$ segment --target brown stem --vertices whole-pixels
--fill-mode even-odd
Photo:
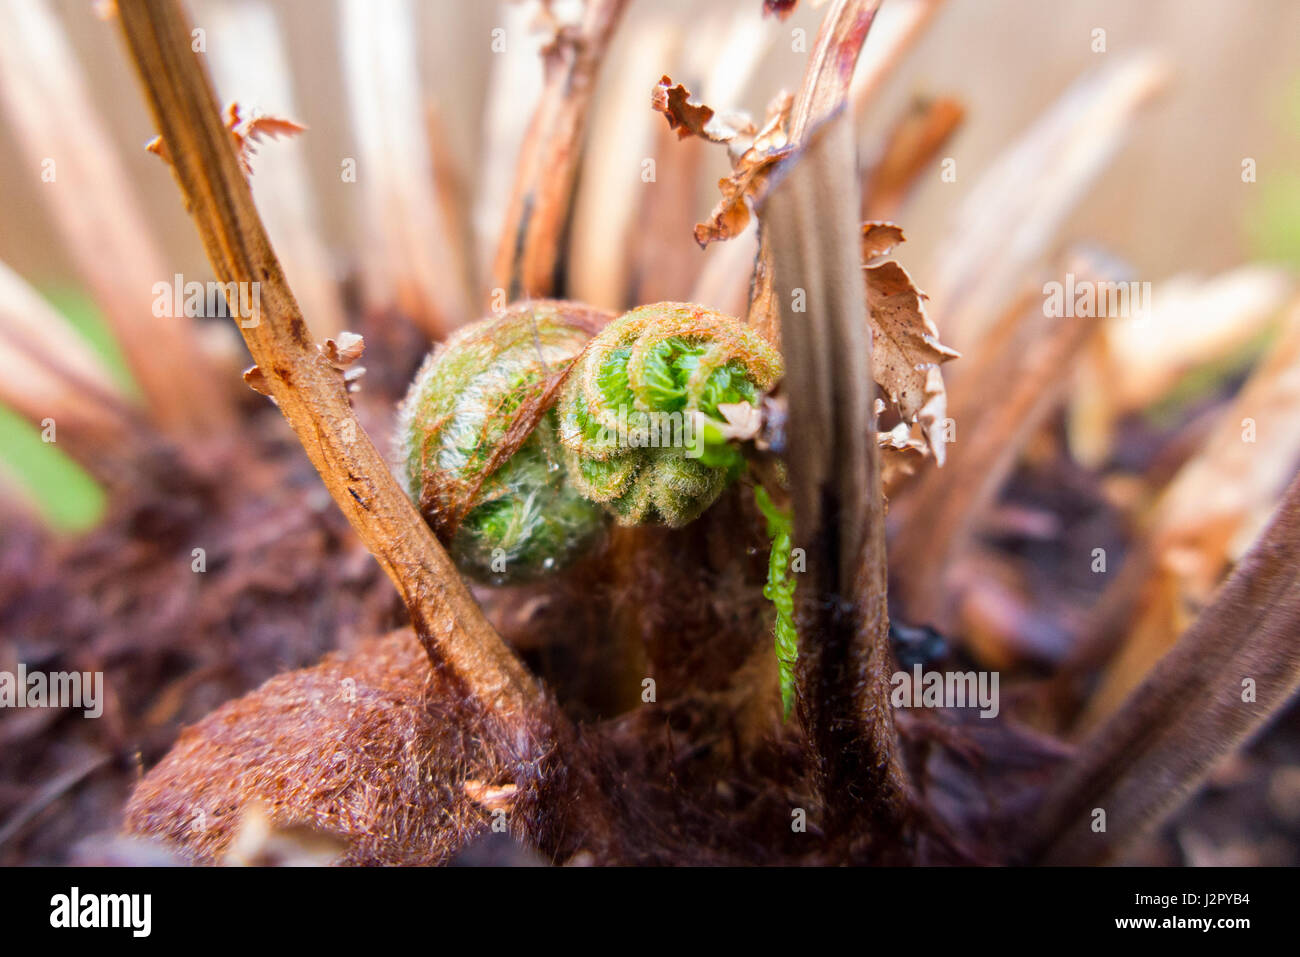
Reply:
[[[1152,627],[1153,619],[1161,617],[1159,596],[1176,580],[1179,594],[1200,593],[1191,580],[1218,581],[1233,558],[1229,545],[1262,509],[1270,507],[1284,492],[1300,450],[1300,437],[1291,423],[1300,388],[1294,372],[1300,365],[1300,303],[1297,299],[1283,320],[1281,332],[1266,358],[1258,364],[1229,407],[1212,412],[1214,425],[1197,436],[1199,451],[1182,462],[1176,473],[1162,483],[1159,472],[1147,479],[1162,489],[1150,514],[1142,523],[1140,539],[1109,586],[1103,591],[1081,635],[1057,673],[1051,698],[1058,719],[1079,737],[1109,715],[1177,637],[1167,627]],[[1248,419],[1269,440],[1267,455],[1260,455],[1253,444],[1242,441],[1242,423]],[[1198,559],[1195,575],[1177,570],[1174,553],[1194,547]]]
[[[795,147],[803,146],[812,130],[845,107],[860,53],[882,0],[837,0],[824,18],[791,112],[788,141]],[[769,340],[780,346],[780,309],[773,301],[774,287],[770,230],[760,217],[759,230],[759,248],[754,264],[747,321]]]
[[[858,188],[851,128],[843,118],[826,126],[765,203],[786,359],[785,392],[789,399],[788,464],[796,530],[795,545],[806,549],[808,571],[798,582],[797,598],[800,638],[798,674],[800,711],[816,751],[821,787],[833,830],[881,835],[897,828],[905,811],[907,786],[898,755],[897,736],[888,700],[889,655],[882,503],[872,407],[871,349],[858,251]],[[785,305],[797,301],[806,301],[806,313],[792,314]]]
[[[134,484],[141,478],[137,455],[153,431],[138,407],[131,404],[81,337],[51,305],[6,265],[0,262],[0,402],[13,409],[38,428],[44,428],[48,419],[54,422],[57,440],[96,478],[110,485]]]
[[[864,191],[862,217],[863,221],[892,219],[921,176],[960,127],[965,111],[960,102],[953,98],[944,97],[932,100],[915,101],[895,124],[888,134],[879,158],[869,171]]]
[[[825,17],[791,115],[790,141],[800,152],[784,163],[785,180],[776,187],[760,214],[760,243],[748,319],[767,337],[782,344],[787,366],[783,389],[789,397],[788,462],[797,544],[807,550],[808,572],[797,593],[800,644],[797,674],[800,713],[814,746],[820,787],[832,832],[868,834],[887,842],[903,823],[910,802],[888,695],[890,664],[882,492],[872,404],[871,350],[857,241],[858,182],[852,125],[844,112],[857,59],[879,6],[878,0],[838,0]],[[807,312],[794,316],[785,305],[803,300]]]
[[[57,160],[57,177],[41,190],[65,245],[101,310],[145,399],[151,418],[170,433],[210,430],[228,425],[232,394],[209,374],[212,370],[200,347],[191,321],[183,317],[158,317],[150,307],[155,283],[171,281],[171,272],[150,233],[148,222],[131,191],[128,176],[88,93],[88,83],[54,16],[43,3],[14,3],[4,6],[5,29],[0,32],[0,101],[14,122],[21,148],[27,150],[33,169],[50,159]]]
[[[928,470],[890,516],[897,529],[891,540],[891,561],[895,574],[896,609],[913,621],[927,622],[943,630],[953,628],[957,596],[945,585],[950,567],[969,541],[978,518],[996,496],[1034,432],[1064,400],[1076,360],[1085,344],[1100,330],[1099,321],[1047,318],[1038,304],[1028,308],[1024,297],[991,331],[970,368],[953,384],[951,411],[959,430],[949,448],[945,468]],[[1077,254],[1063,262],[1063,269],[1091,279],[1114,279],[1104,265]]]
[[[1098,863],[1114,858],[1127,844],[1160,823],[1201,782],[1217,760],[1238,747],[1300,688],[1300,521],[1300,478],[1294,479],[1271,523],[1210,605],[1115,715],[1086,740],[1073,760],[1056,779],[1022,845],[1025,859],[1065,864]],[[1106,828],[1102,833],[1092,830],[1097,808],[1106,811]]]
[[[360,174],[357,178],[364,240],[358,250],[366,312],[383,316],[395,308],[433,339],[440,339],[472,317],[463,254],[439,203],[437,177],[444,171],[434,164],[428,143],[418,67],[418,46],[413,5],[346,0],[338,4],[344,73]]]
[[[1163,89],[1168,72],[1164,62],[1150,54],[1116,58],[1080,79],[988,168],[956,212],[926,278],[934,309],[935,321],[947,344],[967,354],[977,347],[989,323],[1048,249],[1066,216],[1108,164],[1142,108]],[[951,385],[962,373],[959,362],[954,364]]]
[[[862,123],[877,100],[886,80],[893,75],[900,62],[925,32],[944,4],[945,0],[924,0],[892,12],[898,14],[889,33],[879,36],[871,58],[863,69],[858,70],[854,79],[850,108],[857,124]]]
[[[792,110],[790,128],[790,141],[797,145],[805,142],[814,128],[839,111],[847,101],[853,76],[861,50],[882,0],[837,0],[824,18]]]
[[[554,42],[543,51],[546,73],[545,86],[524,143],[493,269],[493,287],[504,291],[507,301],[548,296],[555,293],[555,275],[575,184],[582,141],[599,70],[619,18],[628,0],[588,0],[577,32],[562,27]]]
[[[178,5],[170,0],[123,0],[118,5],[122,29],[154,120],[168,149],[172,167],[215,272],[223,283],[260,283],[261,321],[240,330],[271,391],[339,507],[400,591],[432,664],[489,713],[511,723],[527,722],[545,705],[542,690],[487,622],[448,557],[392,477],[386,463],[354,417],[341,376],[318,352],[267,238],[204,69],[190,48],[190,26]]]
[[[288,275],[294,282],[313,333],[320,338],[335,337],[346,328],[346,311],[334,273],[327,236],[321,227],[317,196],[311,192],[305,141],[296,138],[281,140],[256,161],[256,175],[251,180],[260,214]],[[240,3],[204,7],[203,16],[209,33],[208,58],[216,87],[226,100],[235,100],[248,107],[256,90],[277,115],[300,119],[291,63],[281,24],[268,4]],[[368,184],[375,171],[367,169],[363,184]]]

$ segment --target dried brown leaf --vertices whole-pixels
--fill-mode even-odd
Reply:
[[[960,355],[938,341],[938,330],[925,312],[924,295],[917,289],[907,272],[896,262],[890,261],[864,269],[869,317],[873,335],[872,362],[873,378],[897,406],[905,422],[918,422],[938,464],[945,460],[942,432],[935,427],[946,417],[946,392],[938,365]]]
[[[913,440],[905,447],[899,448],[889,444],[882,444],[880,448],[881,477],[882,493],[887,502],[905,480],[915,474],[926,457],[927,452],[911,443],[917,440]],[[889,436],[891,433],[879,433],[878,440],[880,436]]]
[[[694,135],[713,142],[726,143],[736,132],[714,122],[716,115],[714,110],[706,105],[691,101],[691,93],[680,83],[673,85],[671,78],[665,74],[652,90],[652,108],[664,114],[670,128],[676,132],[679,140]]]
[[[908,423],[900,423],[888,431],[878,431],[876,435],[877,446],[880,454],[882,492],[886,500],[910,477],[915,474],[930,452],[928,444],[923,438],[914,437]],[[882,400],[876,399],[877,415],[884,405]]]
[[[937,464],[942,466],[946,460],[945,445],[946,441],[942,428],[944,422],[947,417],[947,398],[945,385],[940,369],[936,366],[932,366],[925,370],[924,399],[916,418],[923,434],[930,445]]]
[[[267,397],[271,397],[273,393],[269,384],[264,374],[258,365],[254,364],[244,371],[242,376],[246,384],[255,391]]]
[[[268,114],[255,113],[248,117],[243,117],[237,102],[231,101],[223,115],[224,122],[232,134],[241,166],[247,176],[252,174],[251,159],[256,152],[256,144],[267,137],[291,136],[304,132],[306,127],[289,119]],[[166,159],[165,152],[156,151]]]
[[[783,91],[769,106],[767,121],[755,135],[751,144],[733,160],[733,173],[718,182],[722,197],[706,221],[697,225],[694,233],[696,241],[703,247],[712,242],[729,239],[737,235],[748,225],[750,218],[750,205],[760,203],[767,192],[769,176],[778,163],[794,152],[787,129],[794,101],[792,95]],[[733,145],[740,139],[738,135],[729,142]]]
[[[862,258],[864,263],[885,255],[906,240],[902,228],[893,222],[885,221],[867,221],[862,224]]]
[[[733,113],[723,118],[708,106],[692,101],[689,90],[664,75],[652,92],[652,107],[663,114],[680,139],[696,136],[711,142],[726,145],[732,157],[733,173],[718,182],[723,196],[706,222],[697,224],[694,235],[701,247],[711,242],[733,238],[747,226],[750,218],[749,202],[759,202],[766,191],[768,174],[776,162],[790,153],[787,127],[794,100],[792,95],[783,91],[770,103],[763,127],[757,129],[745,114]]]
[[[877,432],[877,447],[882,450],[909,450],[918,452],[924,455],[928,453],[928,446],[924,440],[912,436],[910,427],[905,423],[900,423],[890,430]]]
[[[240,165],[247,177],[252,174],[251,159],[256,152],[255,144],[267,137],[291,136],[305,131],[306,127],[286,118],[257,113],[247,118],[243,117],[237,102],[231,102],[223,115],[223,121],[233,137]],[[171,166],[172,161],[169,149],[160,134],[146,143],[145,149],[153,153]]]
[[[938,157],[944,146],[958,130],[964,118],[964,106],[954,98],[915,100],[898,120],[887,136],[881,155],[871,168],[864,190],[864,218],[891,217],[918,182],[921,175]]]
[[[339,334],[337,341],[333,338],[327,338],[322,346],[318,347],[326,359],[332,364],[341,369],[346,367],[360,358],[365,348],[365,343],[363,337],[351,332],[345,331]]]

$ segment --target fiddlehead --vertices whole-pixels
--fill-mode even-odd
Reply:
[[[724,440],[728,406],[743,403],[753,406],[781,375],[781,357],[760,335],[730,318],[691,304],[661,303],[640,307],[614,320],[593,340],[569,378],[560,402],[560,439],[566,450],[570,480],[587,498],[607,505],[622,524],[662,523],[676,528],[697,518],[745,466],[738,448]]]
[[[427,358],[409,390],[399,418],[398,453],[409,494],[449,548],[459,568],[473,578],[499,583],[528,580],[565,566],[591,544],[606,523],[601,510],[568,481],[554,411],[541,413],[534,428],[510,455],[501,454],[528,407],[541,401],[550,381],[578,355],[605,318],[597,311],[567,303],[539,301],[527,303],[460,329]]]

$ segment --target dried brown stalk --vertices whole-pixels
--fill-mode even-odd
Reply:
[[[769,225],[776,299],[780,304],[786,369],[784,387],[789,400],[789,445],[786,457],[796,529],[795,544],[807,550],[808,572],[800,578],[797,595],[801,641],[798,669],[800,712],[816,751],[822,793],[831,816],[830,827],[886,839],[905,815],[907,788],[888,699],[889,647],[882,503],[878,455],[875,447],[870,337],[860,270],[857,177],[851,129],[844,118],[826,125],[765,203],[762,220]],[[798,287],[806,297],[808,312],[795,314],[785,309]]]
[[[770,341],[786,344],[791,443],[787,451],[798,544],[808,548],[810,573],[800,587],[802,647],[798,666],[800,713],[813,741],[821,787],[834,831],[886,835],[902,823],[906,790],[887,693],[888,650],[882,500],[872,407],[871,344],[859,268],[856,163],[850,125],[827,122],[844,108],[859,53],[880,3],[839,0],[825,17],[798,96],[777,98],[762,129],[752,129],[730,177],[721,181],[722,200],[694,233],[698,243],[735,238],[749,220],[748,203],[759,206],[759,249],[747,319]],[[686,90],[665,77],[655,90],[655,106],[679,135],[730,143],[734,136],[708,107],[692,102]],[[784,312],[782,303],[797,301],[809,306],[806,316]],[[769,187],[783,176],[788,177],[769,198]],[[819,143],[801,153],[815,135]]]
[[[537,9],[526,4],[506,4],[496,8],[504,35],[513,38],[502,51],[493,55],[482,117],[482,138],[477,151],[478,166],[472,206],[474,261],[474,288],[488,288],[499,236],[510,200],[510,190],[518,174],[517,165],[544,79],[540,55],[541,39],[532,28]]]
[[[86,341],[54,307],[4,263],[0,261],[0,341],[8,347],[22,352],[48,372],[64,381],[69,389],[80,389],[94,402],[120,406],[126,402],[123,392]],[[10,379],[20,378],[27,370],[16,364],[5,368]]]
[[[54,420],[56,440],[99,480],[113,483],[135,473],[132,458],[145,429],[138,410],[128,400],[83,339],[55,309],[5,264],[0,263],[0,394],[0,400],[41,429],[47,420]]]
[[[170,0],[126,0],[119,4],[120,23],[153,116],[172,159],[171,168],[186,199],[215,272],[222,282],[261,282],[262,321],[240,330],[272,393],[334,499],[401,593],[426,652],[439,672],[487,712],[511,723],[527,721],[543,702],[541,689],[492,629],[456,572],[454,565],[392,477],[386,463],[355,418],[340,374],[317,350],[260,221],[205,72],[190,48],[190,27],[178,6]]]
[[[873,28],[873,43],[863,67],[856,72],[851,93],[851,110],[857,122],[862,122],[887,79],[893,74],[901,60],[919,39],[944,4],[944,0],[894,0],[884,6]]]
[[[153,284],[171,277],[142,212],[127,186],[129,180],[103,123],[92,104],[86,80],[53,15],[43,2],[5,2],[5,29],[0,32],[0,98],[16,126],[19,140],[35,170],[52,160],[55,179],[42,189],[64,242],[103,311],[154,420],[170,430],[206,429],[227,420],[231,403],[200,350],[190,319],[152,315]]]
[[[1230,357],[1243,355],[1275,322],[1293,294],[1293,277],[1284,269],[1251,263],[1217,275],[1203,278],[1185,274],[1172,276],[1154,287],[1148,320],[1140,323],[1107,323],[1100,340],[1091,348],[1072,397],[1069,419],[1070,453],[1087,468],[1102,469],[1114,444],[1121,419],[1157,405],[1196,369],[1232,361]]]
[[[862,47],[880,6],[880,0],[837,0],[824,18],[792,109],[788,129],[789,143],[795,150],[803,146],[812,130],[845,107]],[[759,220],[759,247],[750,292],[750,305],[746,319],[768,339],[779,344],[780,324],[779,312],[772,302],[774,273],[769,249],[771,238],[767,225]]]
[[[363,294],[368,308],[380,313],[395,308],[412,319],[430,338],[440,338],[472,317],[463,252],[453,237],[440,207],[433,178],[435,174],[426,134],[426,113],[420,90],[416,32],[411,5],[347,0],[339,5],[346,87],[355,141],[356,185],[365,233],[362,261]]]
[[[1221,589],[1213,602],[1111,719],[1093,733],[1055,780],[1022,844],[1025,860],[1070,864],[1099,863],[1112,859],[1135,839],[1159,824],[1205,777],[1216,761],[1236,749],[1300,688],[1300,523],[1300,480],[1294,479],[1268,529]],[[1094,832],[1095,808],[1106,811],[1105,831]],[[1255,693],[1247,700],[1247,679]]]
[[[450,253],[454,270],[459,281],[465,284],[466,289],[472,288],[471,271],[472,251],[464,247],[461,238],[470,236],[470,213],[464,197],[468,195],[466,171],[450,147],[450,141],[446,134],[447,117],[437,102],[429,101],[424,108],[425,134],[431,166],[433,188],[440,220],[451,239]]]
[[[1122,653],[1111,661],[1078,726],[1091,727],[1110,715],[1176,638],[1174,616],[1157,601],[1162,591],[1171,594],[1176,607],[1193,591],[1198,602],[1209,584],[1219,581],[1233,557],[1232,542],[1258,525],[1264,511],[1277,501],[1290,480],[1300,449],[1300,436],[1293,426],[1294,410],[1300,402],[1300,302],[1289,309],[1282,334],[1229,407],[1224,410],[1194,457],[1186,462],[1162,494],[1136,548],[1101,599],[1098,612],[1064,668],[1062,683],[1076,685],[1087,672],[1108,660],[1122,643]],[[1067,712],[1078,700],[1064,689],[1055,696]],[[1245,423],[1258,433],[1256,441],[1243,440]]]
[[[809,572],[800,583],[797,598],[801,643],[798,666],[799,709],[816,756],[819,783],[832,832],[889,841],[909,813],[908,787],[888,698],[889,649],[882,491],[875,428],[870,336],[861,274],[858,181],[852,127],[844,111],[858,57],[879,5],[871,0],[839,0],[826,14],[789,122],[789,140],[796,152],[775,174],[782,180],[762,203],[759,247],[748,318],[767,337],[782,344],[786,362],[784,389],[789,401],[787,460],[797,545],[807,550]],[[808,311],[795,315],[784,305],[796,302],[796,289]]]
[[[300,299],[312,333],[321,338],[339,335],[345,327],[344,309],[331,261],[331,255],[321,229],[316,200],[309,187],[305,143],[286,139],[257,161],[252,187],[261,217]],[[268,3],[257,1],[237,4],[204,4],[197,13],[211,35],[208,55],[215,85],[224,100],[271,110],[295,118],[299,117],[288,56],[276,13]]]
[[[550,296],[556,291],[555,277],[569,213],[585,129],[600,67],[627,0],[588,0],[579,25],[573,29],[561,28],[554,41],[545,48],[545,85],[522,151],[492,273],[492,288],[503,290],[507,300]]]
[[[881,0],[836,0],[824,18],[791,115],[789,130],[791,142],[797,145],[805,142],[814,128],[843,108],[846,103],[861,50],[879,9]]]
[[[1162,90],[1168,74],[1163,62],[1149,55],[1120,59],[1080,79],[983,175],[957,213],[932,267],[925,273],[939,328],[948,344],[965,354],[977,346],[988,322],[996,315],[1024,277],[1051,249],[1050,242],[1066,216],[1108,164],[1142,109]]]
[[[693,222],[696,178],[702,150],[681,149],[665,135],[664,124],[652,112],[643,108],[647,76],[653,79],[674,56],[681,37],[681,25],[665,18],[637,24],[637,29],[619,34],[608,55],[620,68],[610,72],[591,117],[575,200],[565,270],[568,297],[606,308],[621,309],[628,304],[682,299],[686,292],[681,283],[699,266],[698,250],[689,235]],[[645,182],[646,159],[654,157],[654,180]],[[680,243],[672,243],[674,228],[684,227]]]
[[[692,228],[696,218],[695,191],[706,157],[705,144],[697,141],[677,143],[675,135],[666,125],[656,124],[653,153],[656,157],[657,190],[645,192],[635,210],[634,228],[629,238],[634,263],[628,299],[633,302],[673,301],[685,288],[683,280],[693,283],[703,264],[701,253],[692,236]]]
[[[1002,486],[1028,440],[1051,412],[1064,402],[1070,381],[1068,374],[1085,343],[1100,330],[1100,320],[1047,318],[1036,301],[1026,309],[1023,304],[1008,314],[982,347],[980,356],[953,385],[951,413],[959,431],[949,450],[946,468],[928,470],[890,516],[898,523],[891,545],[891,563],[896,573],[895,590],[910,620],[928,622],[941,629],[952,627],[957,595],[946,584],[949,566],[968,540],[978,518]],[[1066,260],[1066,268],[1091,279],[1115,279],[1101,271],[1103,267],[1084,259]]]
[[[950,98],[915,101],[889,133],[880,157],[870,170],[865,188],[862,215],[863,220],[887,220],[893,218],[922,173],[937,157],[940,151],[956,132],[964,117],[964,108],[957,100]]]

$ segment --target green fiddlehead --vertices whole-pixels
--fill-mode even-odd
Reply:
[[[427,358],[403,402],[398,433],[399,458],[409,493],[467,576],[498,584],[532,579],[562,568],[593,544],[610,513],[624,525],[655,523],[678,527],[695,520],[746,467],[740,448],[728,439],[731,405],[755,405],[782,375],[781,355],[758,334],[728,317],[691,304],[663,303],[640,307],[604,325],[604,315],[568,302],[529,302],[461,329]],[[765,595],[776,608],[775,636],[783,711],[788,718],[794,699],[794,664],[797,652],[790,562],[792,521],[759,484],[754,491],[772,542]],[[556,409],[545,411],[545,398],[571,363]]]
[[[515,453],[499,464],[495,455],[526,403],[537,400],[551,376],[564,370],[583,349],[604,318],[595,311],[559,302],[539,301],[524,304],[462,328],[427,358],[410,388],[399,415],[398,454],[409,495],[446,544],[461,571],[479,580],[502,584],[533,579],[563,567],[583,552],[598,536],[606,522],[602,511],[568,480],[554,411],[546,412]]]
[[[677,528],[692,521],[708,508],[745,466],[739,449],[719,437],[726,418],[723,407],[737,403],[755,404],[782,374],[781,357],[760,335],[730,318],[691,304],[661,303],[638,308],[611,322],[591,343],[571,375],[560,401],[560,439],[566,450],[569,478],[587,499],[605,504],[622,524],[660,523]]]

